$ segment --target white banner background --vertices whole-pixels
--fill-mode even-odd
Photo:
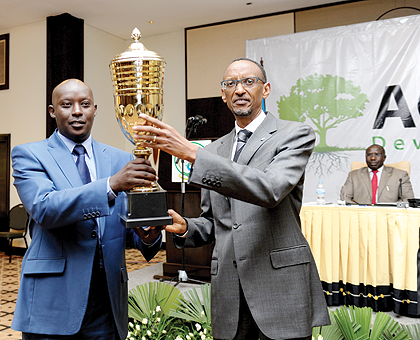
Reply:
[[[266,101],[266,109],[279,117],[278,102],[281,96],[289,97],[292,89],[299,79],[305,79],[316,74],[342,77],[367,96],[367,102],[359,117],[344,121],[326,132],[326,142],[328,146],[335,147],[340,150],[328,152],[322,152],[316,147],[307,167],[304,195],[304,202],[316,202],[316,186],[319,179],[323,179],[326,190],[326,201],[336,203],[339,191],[346,179],[352,160],[364,161],[366,148],[374,142],[385,147],[387,158],[384,164],[407,160],[411,162],[411,179],[416,197],[420,197],[420,136],[419,132],[420,120],[418,104],[420,93],[420,16],[406,17],[306,32],[247,41],[246,48],[246,56],[258,62],[262,58],[272,90]],[[400,106],[406,102],[416,127],[405,128],[400,117],[387,118],[382,129],[373,128],[386,87],[400,85],[404,99],[398,102]],[[397,102],[391,94],[387,111],[398,110]],[[304,122],[316,129],[316,125],[308,117]],[[317,146],[320,140],[317,133]],[[323,117],[328,118],[328,114]]]

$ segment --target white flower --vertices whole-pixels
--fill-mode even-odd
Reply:
[[[190,338],[191,337],[194,337],[194,334],[193,333],[189,333]]]
[[[191,339],[189,335],[186,335],[186,339],[189,340]]]
[[[157,306],[156,309],[157,312],[161,311],[161,307],[159,306]]]
[[[143,336],[141,340],[145,340],[147,339]]]
[[[132,322],[129,322],[129,326],[132,327],[134,326]]]
[[[202,333],[201,338],[203,340],[207,339],[205,338],[207,337],[203,334]]]
[[[162,333],[165,334],[168,332],[166,330],[162,330]]]
[[[148,323],[148,319],[146,318],[145,317],[142,321],[143,324],[147,324]]]
[[[158,317],[156,320],[158,321],[156,322],[160,322],[161,320],[162,319]]]
[[[203,312],[202,310],[201,315],[203,315],[204,317],[205,313],[204,310]]]
[[[135,330],[140,330],[140,326],[137,324],[135,328],[137,329]]]
[[[184,340],[179,336],[177,336],[175,340]]]
[[[151,336],[152,334],[150,330],[148,330],[147,333],[148,336]]]
[[[195,326],[198,332],[199,330],[200,332],[201,326],[199,323],[196,323]]]
[[[207,334],[207,329],[204,329],[204,334]]]
[[[323,336],[322,335],[318,335],[318,340],[323,340]]]

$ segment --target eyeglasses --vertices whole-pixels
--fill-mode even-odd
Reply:
[[[256,85],[258,81],[263,81],[261,82],[265,83],[261,78],[257,77],[248,77],[241,79],[237,80],[231,79],[227,80],[223,80],[221,83],[223,89],[228,90],[234,90],[239,82],[241,83],[244,88],[251,88]]]

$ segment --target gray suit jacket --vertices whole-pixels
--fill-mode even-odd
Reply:
[[[378,203],[387,203],[401,201],[406,201],[410,198],[414,198],[414,194],[408,173],[405,171],[390,167],[384,166],[381,176],[378,188]],[[372,189],[370,176],[368,167],[363,167],[363,168],[350,172],[342,190],[342,193],[345,197],[346,203],[353,204],[372,204]]]
[[[314,146],[315,136],[310,127],[296,122],[279,120],[269,113],[266,118],[249,139],[236,163],[230,160],[235,134],[235,130],[199,151],[189,181],[202,187],[202,213],[199,218],[187,218],[188,230],[186,239],[173,237],[177,246],[198,247],[216,241],[211,261],[212,287],[212,330],[215,338],[231,339],[235,335],[239,317],[239,295],[241,286],[253,316],[259,327],[265,335],[273,339],[303,337],[310,336],[312,327],[330,324],[324,296],[317,270],[311,251],[300,227],[300,213],[305,168]]]

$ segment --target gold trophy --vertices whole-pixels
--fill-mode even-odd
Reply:
[[[153,149],[149,147],[144,147],[134,140],[132,127],[136,125],[144,125],[148,123],[138,116],[142,113],[161,120],[163,116],[163,95],[164,59],[155,52],[147,50],[139,40],[141,36],[140,32],[136,27],[132,33],[131,37],[134,41],[125,52],[116,55],[109,65],[114,89],[114,102],[116,117],[122,131],[126,138],[136,146],[132,153],[137,157],[148,159],[153,153]],[[119,216],[127,228],[151,226],[160,226],[172,224],[172,220],[167,211],[167,193],[157,183],[153,183],[152,187],[136,187],[127,192],[127,198],[125,204],[125,212]],[[159,152],[155,152],[153,162],[157,163]]]

